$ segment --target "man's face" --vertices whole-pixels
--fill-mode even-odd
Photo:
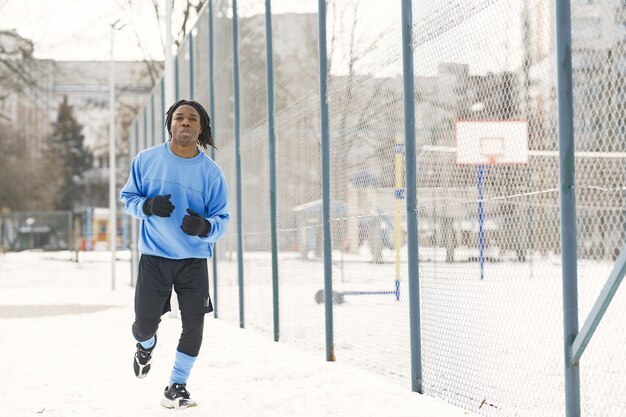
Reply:
[[[198,138],[201,132],[200,117],[197,111],[191,105],[182,105],[176,109],[172,116],[171,129],[171,133],[172,141],[181,146],[195,146]]]

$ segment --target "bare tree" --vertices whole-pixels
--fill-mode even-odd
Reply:
[[[187,0],[183,14],[183,21],[181,27],[175,40],[176,47],[179,47],[181,42],[187,34],[187,26],[190,20],[191,12],[193,11],[196,19],[206,0],[198,0],[194,2]]]
[[[184,8],[182,12],[182,22],[173,41],[178,48],[188,33],[188,27],[193,19],[197,19],[201,10],[206,2],[206,0],[186,0],[184,3]],[[158,4],[158,0],[153,0],[153,7],[157,23],[160,27],[166,23],[164,21],[165,17],[165,11],[162,12]],[[172,6],[175,11],[176,9],[176,1],[172,0]],[[163,48],[165,50],[165,43],[162,37],[161,40]]]
[[[355,69],[357,65],[369,56],[375,49],[385,35],[381,32],[374,39],[368,42],[357,37],[357,33],[359,26],[359,1],[345,3],[340,14],[343,21],[350,7],[352,17],[347,35],[349,42],[346,58],[348,71],[344,89],[341,93],[342,99],[342,106],[338,108],[340,121],[338,126],[337,135],[340,139],[344,149],[340,152],[342,165],[348,174],[362,162],[358,159],[350,161],[350,153],[355,146],[369,145],[370,143],[359,132],[366,130],[374,131],[377,127],[377,123],[381,121],[379,117],[381,108],[375,104],[383,88],[382,84],[377,82],[371,88],[364,91],[367,97],[358,97],[366,100],[359,100],[360,103],[372,103],[364,108],[359,108],[355,103],[355,89],[361,75],[357,74]],[[345,193],[346,179],[335,174],[334,179],[335,193],[342,199]],[[349,123],[354,123],[353,118],[358,114],[355,125],[356,129],[350,128]],[[391,137],[386,145],[392,148],[395,138]],[[375,140],[376,144],[380,145],[381,141]],[[331,57],[335,51],[331,49]],[[392,95],[393,90],[387,92]],[[334,48],[333,42],[330,48]],[[333,78],[331,74],[331,83]],[[386,105],[389,103],[380,103]]]
[[[358,149],[362,153],[369,149],[371,154],[377,153],[383,147],[392,151],[395,139],[394,135],[381,136],[377,133],[386,116],[385,109],[387,105],[394,106],[399,103],[401,91],[397,91],[388,83],[374,79],[368,74],[356,71],[359,65],[371,58],[386,34],[383,30],[371,38],[371,32],[362,30],[363,23],[360,11],[361,4],[358,0],[342,1],[330,0],[328,6],[331,28],[328,39],[328,76],[330,98],[331,126],[333,164],[335,172],[332,178],[332,194],[335,199],[344,200],[346,196],[348,177],[360,169],[367,169],[372,160],[355,157],[354,151]],[[317,56],[317,33],[312,31],[317,29],[311,26],[307,46],[312,56]],[[339,75],[341,66],[348,72]],[[383,97],[386,101],[380,102]]]
[[[182,13],[182,22],[173,41],[178,49],[188,33],[188,27],[193,19],[197,19],[200,11],[206,2],[206,0],[186,0]],[[142,50],[144,56],[143,61],[146,66],[147,74],[150,77],[152,86],[156,83],[162,71],[162,67],[153,57],[145,47],[138,32],[135,27],[131,27],[136,39],[138,47]],[[159,28],[165,25],[165,11],[161,11],[158,0],[153,0],[153,9],[157,24]],[[133,0],[126,0],[125,8],[132,9]],[[160,36],[161,44],[163,52],[165,49],[165,40]],[[176,10],[176,1],[172,0],[173,9]]]

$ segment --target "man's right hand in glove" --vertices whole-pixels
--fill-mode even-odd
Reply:
[[[152,198],[148,198],[145,202],[143,206],[143,210],[145,214],[149,216],[153,214],[160,217],[170,217],[175,207],[170,201],[171,194],[169,194],[164,196],[158,195]]]

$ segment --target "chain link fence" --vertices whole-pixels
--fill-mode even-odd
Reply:
[[[625,240],[626,141],[626,95],[626,2],[600,1],[596,2],[575,2],[572,8],[573,83],[576,144],[576,165],[578,228],[579,286],[579,321],[583,323],[600,291]],[[626,295],[622,289],[616,295],[581,360],[581,407],[584,415],[626,415],[626,403],[620,394],[626,391],[626,359],[618,354],[616,347],[626,345],[626,334],[622,331],[624,314],[626,310]]]
[[[421,339],[424,392],[481,415],[514,416],[564,416],[562,279],[560,253],[559,172],[556,89],[555,12],[551,2],[503,0],[414,0],[412,42],[414,65]],[[330,199],[332,258],[334,354],[338,360],[371,370],[400,385],[411,386],[406,206],[404,200],[404,120],[400,6],[370,0],[328,1],[328,90],[330,145]],[[276,331],[273,320],[270,169],[266,70],[265,3],[258,0],[238,1],[238,44],[239,96],[235,97],[232,2],[218,0],[208,3],[176,57],[177,98],[193,98],[210,110],[217,148],[214,157],[226,176],[230,194],[231,222],[226,236],[216,246],[216,315],[221,319],[270,334]],[[280,340],[318,353],[325,350],[324,282],[317,1],[272,1],[273,64],[276,153],[277,272]],[[578,247],[579,323],[583,323],[609,274],[625,240],[625,81],[626,3],[611,0],[572,1],[572,47]],[[620,321],[626,309],[625,293],[619,290],[581,362],[581,403],[584,416],[625,416],[626,362],[619,347],[626,344]],[[161,142],[164,108],[162,83],[132,125],[130,137],[136,151]],[[241,163],[241,224],[237,223],[237,154]],[[241,254],[237,244],[241,227]]]

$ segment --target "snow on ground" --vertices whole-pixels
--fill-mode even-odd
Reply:
[[[168,379],[180,329],[178,320],[163,316],[152,372],[145,380],[136,379],[131,368],[135,346],[130,331],[133,315],[128,252],[120,253],[116,272],[116,290],[112,291],[108,252],[80,253],[80,262],[73,262],[71,253],[24,252],[0,254],[0,355],[2,359],[0,391],[0,417],[40,416],[69,417],[161,416],[180,412],[163,409],[158,403]],[[314,416],[458,417],[473,415],[434,398],[413,393],[374,374],[338,363],[325,362],[322,357],[303,352],[250,330],[244,330],[207,315],[203,348],[187,386],[200,406],[181,412],[189,416],[249,417]]]
[[[561,266],[559,256],[535,254],[522,263],[509,257],[486,262],[482,281],[478,261],[463,259],[453,262],[432,261],[437,250],[421,247],[419,268],[421,343],[424,393],[484,416],[562,417],[565,413],[565,400],[563,354],[563,316]],[[345,303],[333,307],[334,348],[337,360],[343,364],[369,370],[409,389],[410,380],[409,304],[406,260],[401,260],[400,300],[396,301],[394,295],[347,296]],[[623,330],[626,313],[626,291],[621,286],[581,360],[581,407],[586,417],[626,417],[626,362],[622,347],[626,345],[626,334]],[[282,250],[279,254],[281,342],[322,355],[324,348],[324,305],[314,302],[314,294],[323,287],[323,260],[319,257],[304,259],[297,253]],[[337,291],[388,291],[393,289],[395,268],[392,253],[387,251],[384,263],[372,264],[368,252],[353,255],[334,252],[333,257],[333,289]],[[246,327],[272,334],[271,256],[266,252],[246,252],[244,258]],[[583,259],[578,262],[579,321],[582,325],[614,265],[612,261]],[[220,319],[234,324],[238,323],[237,258],[222,251],[218,264],[219,302]]]

